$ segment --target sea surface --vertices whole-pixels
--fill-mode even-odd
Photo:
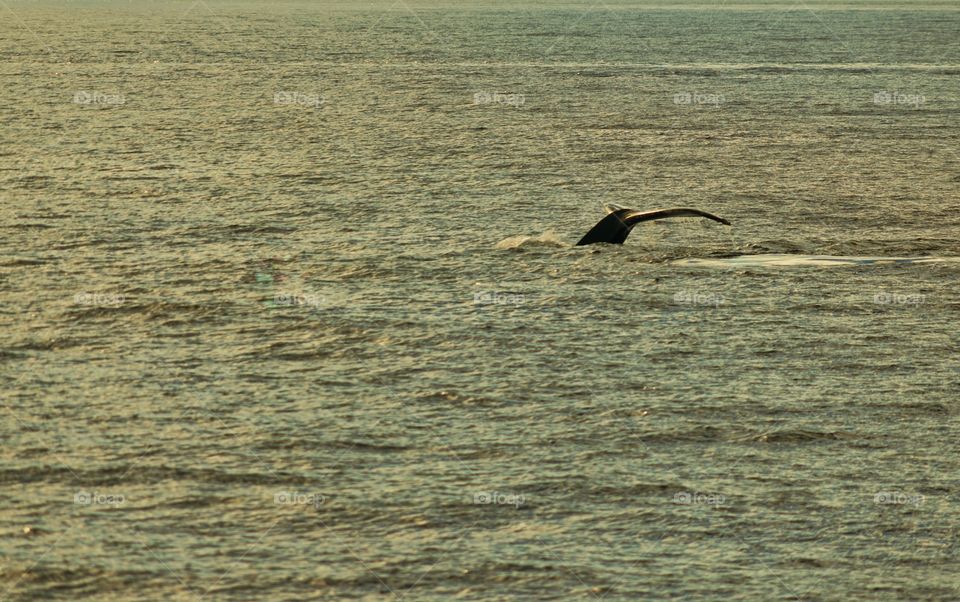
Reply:
[[[661,2],[632,1],[128,2],[2,0],[0,4],[0,600],[960,600],[960,34],[960,5],[953,1]],[[640,209],[696,206],[733,222],[678,219],[641,223],[623,245],[573,246],[612,202]]]

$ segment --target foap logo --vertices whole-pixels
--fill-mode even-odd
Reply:
[[[480,91],[473,95],[473,101],[475,105],[481,105],[496,104],[519,107],[525,104],[525,96],[522,94],[511,93],[507,94],[496,92],[493,93]]]
[[[304,279],[302,275],[287,271],[285,264],[290,264],[289,260],[278,257],[274,257],[258,261],[255,266],[243,279],[259,297],[259,303],[272,310],[292,308],[311,309],[341,309],[352,305],[356,298],[338,282],[328,281],[309,281]]]
[[[689,92],[681,92],[673,95],[673,103],[678,106],[683,105],[709,105],[714,107],[718,107],[726,102],[723,94],[716,94]]]
[[[326,498],[324,495],[316,493],[305,493],[294,491],[283,491],[274,493],[274,503],[278,505],[312,505],[315,509],[319,509],[325,502]]]
[[[492,492],[478,492],[473,495],[473,503],[476,505],[510,505],[518,508],[525,503],[525,496],[521,494],[510,494],[494,491]]]
[[[256,270],[253,274],[253,281],[258,285],[276,285],[288,282],[288,275],[280,268],[287,262],[280,257],[273,257],[260,260],[257,264]]]
[[[726,303],[726,299],[722,294],[707,292],[683,291],[679,291],[673,295],[674,302],[678,304],[719,307],[721,305]]]
[[[304,306],[314,308],[319,308],[324,306],[326,302],[326,298],[314,293],[306,293],[278,292],[273,295],[273,306]]]
[[[674,503],[680,505],[700,505],[719,506],[725,504],[726,498],[722,494],[716,493],[688,492],[682,491],[674,494],[673,499]]]
[[[88,506],[104,506],[117,507],[125,503],[125,498],[122,494],[81,491],[74,494],[74,504]]]
[[[125,301],[125,295],[116,293],[96,293],[83,292],[75,294],[73,299],[75,304],[87,306],[117,306],[122,305]]]
[[[921,94],[905,94],[898,91],[891,92],[887,91],[878,91],[873,96],[873,101],[875,105],[902,105],[911,106],[917,108],[926,102],[925,96]]]
[[[526,301],[524,294],[518,293],[490,290],[474,292],[474,304],[481,305],[523,305]]]
[[[925,501],[925,497],[921,494],[912,494],[894,490],[895,491],[883,491],[876,493],[873,497],[874,504],[883,504],[904,505],[908,504],[918,506]]]
[[[312,94],[295,91],[279,91],[274,93],[274,105],[297,105],[307,107],[317,108],[326,103],[325,96],[318,94]]]
[[[925,303],[926,299],[925,295],[919,294],[907,294],[887,292],[878,292],[873,297],[873,303],[881,305],[919,305]]]
[[[123,105],[126,101],[122,94],[107,94],[97,91],[76,91],[73,96],[73,103],[80,105],[104,105],[108,106],[115,105]]]

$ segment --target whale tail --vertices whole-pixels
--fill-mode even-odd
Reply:
[[[645,211],[640,211],[612,204],[605,206],[609,213],[581,238],[576,246],[598,243],[623,244],[635,225],[645,221],[676,217],[704,217],[729,226],[730,222],[723,218],[701,210],[689,208],[676,208]]]

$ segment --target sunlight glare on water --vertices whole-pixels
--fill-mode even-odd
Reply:
[[[0,3],[0,333],[0,518],[0,599],[258,599],[949,600],[958,598],[958,254],[960,15],[955,2],[502,2],[69,2],[10,0]],[[692,218],[642,222],[623,245],[573,246],[603,215],[604,202],[642,209],[691,206],[728,218],[733,226]]]

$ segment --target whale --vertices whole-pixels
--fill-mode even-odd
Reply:
[[[668,218],[683,217],[700,217],[710,219],[725,225],[732,225],[728,220],[708,212],[692,208],[673,208],[642,211],[614,204],[609,204],[604,207],[609,213],[587,232],[575,245],[579,246],[600,243],[623,244],[634,227],[641,222]]]

